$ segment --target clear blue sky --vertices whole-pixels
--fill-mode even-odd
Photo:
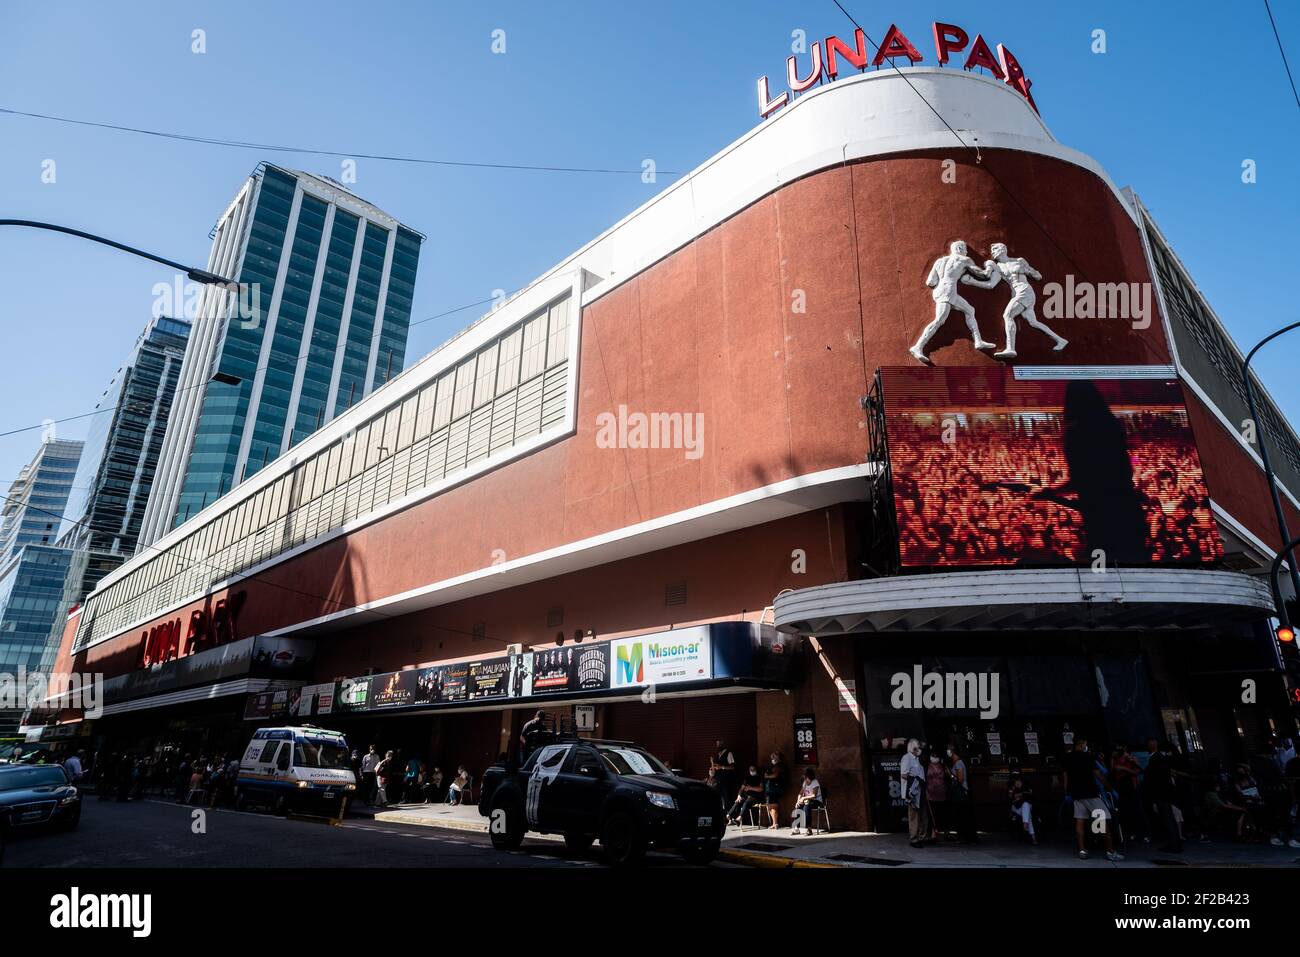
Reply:
[[[662,169],[688,170],[756,124],[754,79],[781,73],[795,27],[812,39],[853,29],[831,1],[724,3],[531,2],[440,4],[421,2],[70,2],[5,5],[0,15],[0,107],[190,134],[337,150],[515,163],[637,168],[648,157]],[[894,18],[933,64],[929,23],[941,18],[1011,47],[1027,71],[1041,112],[1058,139],[1097,158],[1119,184],[1136,187],[1239,343],[1300,317],[1296,298],[1300,120],[1261,0],[1226,3],[1051,2],[1015,5],[842,1],[877,41]],[[339,177],[339,159],[206,146],[0,115],[0,205],[4,217],[42,219],[98,232],[185,262],[206,264],[209,230],[244,178],[262,158]],[[361,160],[355,191],[426,234],[412,318],[421,318],[522,285],[663,188],[626,176],[451,169]],[[171,280],[166,270],[81,240],[0,229],[0,431],[90,410],[149,316],[154,282]],[[1300,413],[1300,333],[1271,347],[1258,367],[1293,422]],[[475,309],[413,328],[407,365],[479,314]],[[38,431],[0,439],[0,480],[7,484],[37,445]],[[1300,69],[1300,8],[1294,0],[1274,0],[1274,12],[1294,69]],[[1258,184],[1241,184],[1241,161],[1258,162]],[[507,54],[491,53],[491,32],[506,30]],[[1090,52],[1092,30],[1107,33],[1108,53]],[[207,53],[190,52],[194,29],[206,30]],[[40,182],[45,159],[57,161],[57,183]],[[85,423],[69,423],[59,434],[82,438]]]

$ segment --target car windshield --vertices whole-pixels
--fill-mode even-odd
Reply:
[[[639,775],[652,774],[671,774],[670,770],[651,754],[639,748],[610,746],[599,748],[600,753],[607,765],[614,773]]]
[[[0,791],[4,791],[66,785],[68,781],[65,773],[59,765],[17,768],[0,772]]]
[[[316,739],[308,739],[295,741],[295,767],[343,769],[350,768],[349,755],[346,746],[332,740]]]

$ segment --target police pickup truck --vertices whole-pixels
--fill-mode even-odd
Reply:
[[[598,839],[607,862],[618,865],[639,863],[648,848],[678,851],[688,862],[706,864],[716,858],[725,829],[725,813],[719,793],[701,782],[677,776],[650,753],[630,742],[576,738],[551,742],[535,749],[522,764],[496,764],[483,773],[479,813],[488,818],[492,844],[499,850],[517,850],[527,832],[562,834],[569,849],[582,852]]]

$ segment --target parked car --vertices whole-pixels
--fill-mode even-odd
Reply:
[[[606,860],[618,866],[640,862],[648,848],[674,850],[693,863],[710,863],[717,855],[726,824],[720,795],[702,782],[678,776],[646,750],[630,742],[575,738],[546,744],[534,751],[520,768],[500,763],[485,770],[481,786],[480,814],[489,818],[492,844],[503,851],[518,848],[527,832],[560,833],[571,850],[585,850],[598,838]]]
[[[11,764],[0,767],[0,821],[5,828],[15,831],[34,826],[48,825],[67,830],[73,830],[79,822],[81,814],[81,795],[62,766],[57,764],[37,765]]]

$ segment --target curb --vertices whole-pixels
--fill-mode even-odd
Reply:
[[[782,857],[770,854],[729,849],[724,847],[719,851],[718,858],[751,867],[773,869],[844,869],[844,865]]]
[[[724,847],[719,851],[718,858],[751,867],[774,869],[843,869],[843,865],[779,857],[775,855],[733,850]],[[401,811],[380,811],[372,817],[376,821],[414,825],[463,832],[488,833],[490,827],[485,823],[453,819],[434,820],[418,815],[408,815]],[[530,834],[533,839],[555,841],[563,839],[555,835]]]
[[[432,827],[442,829],[483,833],[488,833],[489,829],[487,822],[482,823],[452,819],[446,820],[434,820],[418,815],[410,815],[401,811],[384,811],[375,814],[372,819],[376,821]]]

